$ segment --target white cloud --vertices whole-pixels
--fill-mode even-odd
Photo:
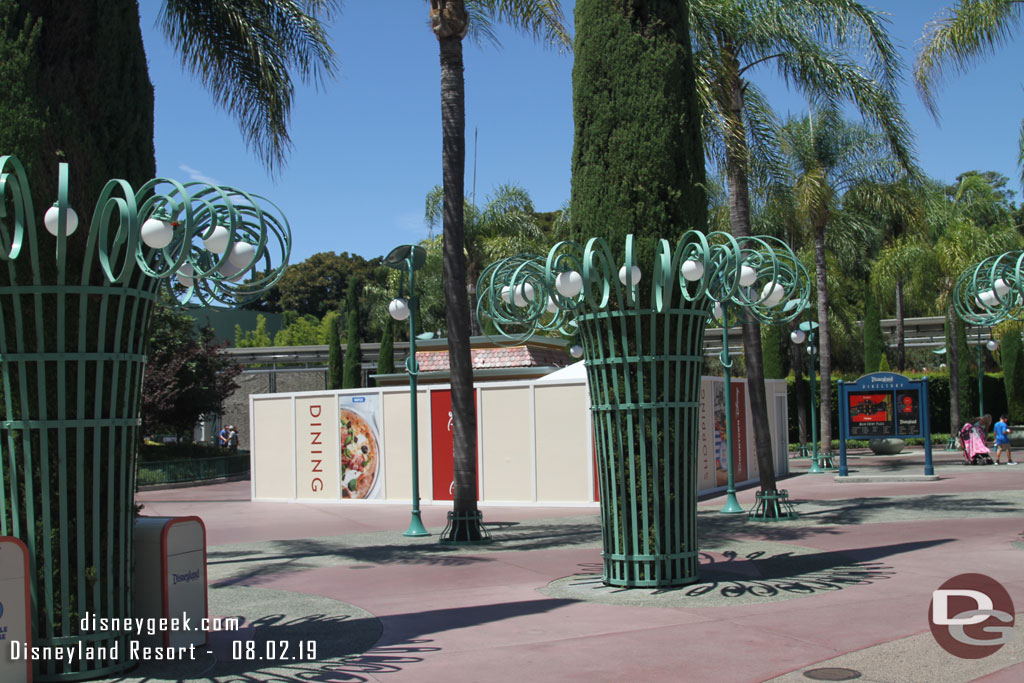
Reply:
[[[220,185],[221,183],[216,179],[206,175],[200,171],[185,164],[180,164],[178,168],[189,176],[189,180],[193,181],[206,183],[214,185]]]

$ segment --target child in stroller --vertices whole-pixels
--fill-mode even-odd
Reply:
[[[966,465],[978,465],[993,464],[990,454],[985,442],[985,436],[988,427],[991,423],[991,415],[986,415],[971,423],[966,423],[961,429],[959,433]]]

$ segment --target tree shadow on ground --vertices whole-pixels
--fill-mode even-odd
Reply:
[[[397,533],[381,542],[381,536],[351,535],[317,539],[293,539],[269,542],[245,549],[214,549],[208,552],[207,563],[211,570],[211,579],[216,586],[240,584],[258,585],[282,573],[348,564],[390,565],[466,566],[494,561],[486,556],[497,551],[523,551],[573,547],[600,543],[601,537],[600,519],[595,515],[585,521],[565,523],[494,523],[502,526],[503,531],[493,542],[484,544],[450,545],[440,543],[435,539],[405,539]]]
[[[924,549],[947,543],[953,539],[942,539],[845,550],[806,553],[755,551],[743,554],[730,550],[700,553],[699,580],[691,585],[667,588],[632,589],[605,587],[601,581],[602,566],[597,563],[579,564],[580,571],[563,585],[549,590],[553,595],[603,602],[672,607],[697,607],[752,602],[765,602],[838,590],[855,585],[868,585],[895,575],[895,569],[879,560],[895,555]]]
[[[940,513],[948,517],[953,513],[961,513],[965,516],[974,516],[980,514],[1021,514],[1022,507],[1011,502],[994,500],[984,497],[968,497],[951,494],[934,494],[932,495],[902,497],[895,503],[892,498],[880,497],[867,497],[825,501],[794,501],[798,506],[808,503],[821,506],[828,506],[828,509],[800,513],[802,518],[813,519],[816,524],[837,525],[847,525],[858,524],[878,516],[879,512],[888,510],[898,514],[902,510]],[[875,521],[895,521],[882,518]]]

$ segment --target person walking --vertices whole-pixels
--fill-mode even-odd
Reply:
[[[218,445],[223,448],[227,448],[229,444],[229,437],[230,431],[228,425],[225,425],[219,433],[218,436]]]
[[[1007,465],[1015,465],[1016,463],[1012,458],[1009,437],[1010,430],[1008,424],[1008,415],[1002,414],[998,422],[994,426],[996,450],[995,464],[1000,465],[1000,458],[1003,451],[1005,450],[1007,458]]]

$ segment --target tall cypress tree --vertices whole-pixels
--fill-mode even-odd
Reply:
[[[328,388],[332,390],[343,388],[343,362],[344,356],[341,345],[339,326],[341,322],[341,316],[339,315],[334,317],[328,329],[328,349],[329,353],[328,368]]]
[[[576,316],[588,358],[622,362],[588,363],[602,491],[602,523],[605,529],[605,581],[614,585],[676,585],[694,580],[696,574],[695,499],[697,428],[700,359],[708,302],[684,302],[679,294],[671,295],[662,314],[649,309],[655,249],[660,238],[674,245],[687,229],[706,230],[707,213],[703,153],[688,25],[688,3],[675,0],[579,0],[576,5],[576,37],[573,75],[575,128],[571,205],[574,236],[604,238],[612,252],[611,279],[625,260],[626,235],[635,235],[633,258],[641,270],[637,307],[613,297],[603,312]],[[616,386],[612,395],[596,393],[596,386]],[[659,512],[674,506],[678,512],[671,520]],[[669,337],[685,341],[688,348],[676,349]],[[595,344],[595,339],[615,339],[613,346]],[[640,358],[656,358],[656,362],[635,362]]]
[[[1019,424],[1024,422],[1024,350],[1021,339],[1021,323],[1012,323],[1006,327],[1000,339],[1000,355],[1004,378],[1004,385],[1007,399],[1008,413],[1012,422]]]
[[[377,370],[377,374],[391,374],[395,372],[394,359],[394,321],[389,315],[385,323],[380,346]]]
[[[762,330],[762,342],[763,374],[765,379],[784,379],[787,373],[783,356],[784,330],[782,325],[763,325]],[[784,338],[788,341],[788,337]]]
[[[346,303],[347,313],[347,329],[342,384],[342,388],[357,388],[361,386],[361,364],[362,360],[361,349],[361,339],[359,327],[360,316],[358,299],[359,283],[358,279],[353,278],[349,286]]]
[[[655,238],[675,239],[688,229],[705,229],[707,216],[703,151],[689,39],[688,3],[675,0],[582,0],[576,4],[576,42],[573,74],[575,131],[571,199],[571,211],[574,235],[604,237],[618,254],[623,248],[625,236],[631,233],[641,239],[640,263],[651,263]]]
[[[881,325],[881,320],[878,302],[873,293],[869,283],[865,283],[864,293],[865,311],[863,321],[863,347],[864,369],[865,373],[877,372],[881,366],[882,356],[884,349],[884,340]]]

